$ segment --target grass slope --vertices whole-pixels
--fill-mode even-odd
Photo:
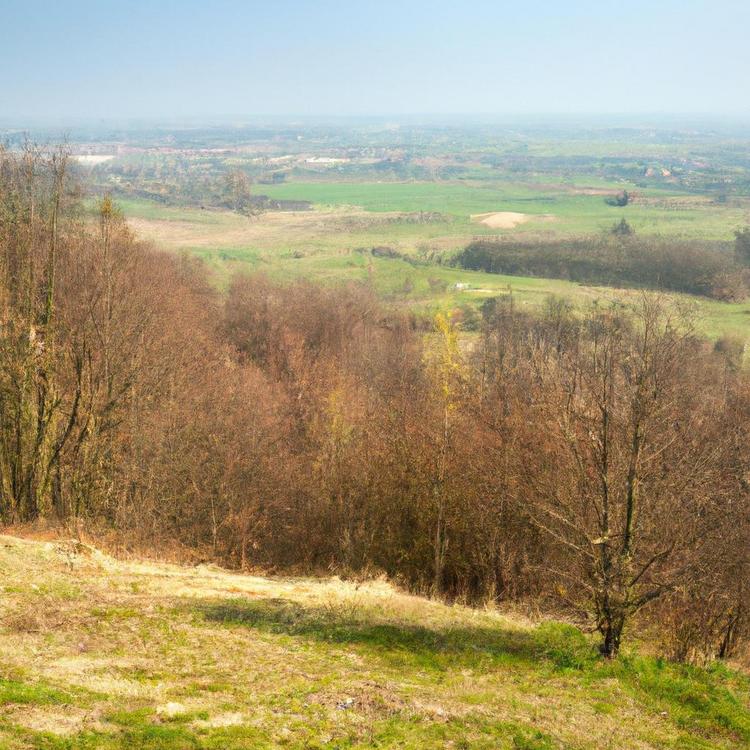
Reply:
[[[57,750],[147,748],[169,750],[188,748],[497,748],[533,750],[623,748],[734,748],[750,746],[750,679],[721,666],[705,670],[669,664],[631,653],[611,665],[596,658],[592,642],[572,626],[553,623],[537,625],[493,612],[451,607],[400,593],[381,581],[357,585],[333,579],[267,578],[235,575],[207,566],[192,568],[141,562],[120,562],[77,544],[32,542],[0,536],[0,748]]]

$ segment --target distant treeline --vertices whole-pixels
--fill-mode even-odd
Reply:
[[[597,285],[627,286],[683,292],[725,300],[741,300],[747,296],[750,278],[746,269],[736,260],[732,245],[727,243],[636,237],[603,237],[556,241],[478,240],[469,244],[453,261],[462,268],[500,274],[556,278]]]
[[[193,167],[188,160],[180,160],[171,166],[171,170],[150,168],[136,165],[102,165],[93,172],[94,183],[100,192],[110,190],[116,197],[144,199],[168,205],[186,205],[204,208],[226,208],[247,215],[253,215],[268,211],[303,211],[312,209],[312,202],[303,200],[276,199],[255,190],[253,180],[247,172],[237,168],[222,170],[216,165],[201,171]],[[105,177],[117,177],[111,184]]]

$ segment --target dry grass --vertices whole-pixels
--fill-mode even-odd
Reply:
[[[747,703],[750,692],[744,679],[731,672],[690,672],[701,709],[684,712],[686,682],[676,666],[657,673],[654,662],[633,657],[615,666],[599,663],[588,640],[568,626],[536,625],[523,618],[441,604],[405,594],[380,579],[360,584],[337,579],[271,578],[233,574],[211,566],[187,567],[136,560],[121,561],[86,547],[52,541],[39,542],[0,536],[1,623],[0,650],[0,747],[89,748],[329,748],[461,748],[586,748],[737,747],[750,737]],[[674,684],[682,685],[679,700],[673,700]]]
[[[434,236],[433,228],[440,234],[450,228],[450,223],[424,224],[410,223],[408,214],[398,212],[372,213],[348,207],[295,212],[266,212],[254,217],[247,217],[228,211],[207,211],[187,210],[175,213],[175,218],[129,217],[128,222],[137,235],[154,242],[160,247],[172,250],[184,249],[251,248],[264,252],[293,248],[309,251],[341,252],[374,244],[394,244],[411,251],[424,235]],[[463,225],[452,241],[452,245],[459,246],[472,236]]]

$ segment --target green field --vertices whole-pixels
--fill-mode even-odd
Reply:
[[[506,211],[532,215],[533,219],[512,229],[497,233],[531,234],[555,237],[606,232],[624,216],[636,233],[706,239],[731,240],[736,229],[750,223],[750,200],[738,197],[725,204],[718,204],[708,198],[656,189],[641,190],[629,183],[597,183],[592,181],[580,186],[564,183],[554,187],[512,183],[470,184],[461,182],[409,183],[369,183],[295,182],[273,186],[259,186],[258,190],[274,198],[307,200],[318,206],[354,206],[373,212],[436,212],[454,217],[466,233],[486,233],[482,225],[470,222],[470,215]],[[636,195],[635,203],[623,208],[606,205],[603,194],[587,194],[605,189],[632,190]]]
[[[452,205],[467,207],[465,190],[470,197],[483,189],[468,189],[460,185],[309,185],[303,187],[319,197],[369,196],[370,206],[381,206],[379,211],[350,210],[341,205],[335,208],[293,213],[272,212],[250,219],[231,212],[166,206],[148,201],[120,201],[137,232],[164,249],[193,254],[203,259],[222,287],[236,271],[262,272],[283,282],[303,278],[329,283],[352,281],[372,283],[378,292],[394,304],[427,313],[440,309],[449,310],[468,304],[475,306],[488,297],[512,293],[520,309],[538,310],[550,294],[566,297],[579,306],[595,302],[628,301],[638,291],[585,285],[563,280],[496,275],[422,262],[419,256],[424,249],[448,253],[461,248],[481,225],[470,224],[465,216],[426,224],[406,223],[397,217],[383,224],[383,211],[392,211],[399,200],[401,210],[419,204],[420,193],[432,197],[423,204],[429,207]],[[682,295],[673,296],[690,302],[698,312],[700,329],[713,338],[725,335],[747,338],[750,331],[750,302],[726,303]],[[399,260],[372,256],[368,249],[381,244],[396,248],[405,256]],[[703,210],[695,210],[692,221],[705,225],[708,218]],[[598,196],[592,207],[604,214],[608,208]],[[476,202],[469,207],[472,211],[487,207]],[[455,284],[469,284],[469,289],[456,289]],[[494,233],[485,227],[485,236]],[[282,189],[293,191],[294,184]]]

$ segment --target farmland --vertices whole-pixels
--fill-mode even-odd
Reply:
[[[295,183],[276,186],[263,186],[263,191],[276,198],[292,198],[308,200],[319,206],[356,206],[371,212],[435,212],[453,217],[455,228],[465,234],[481,234],[484,230],[470,216],[492,212],[507,211],[531,215],[531,221],[515,228],[513,232],[554,237],[606,232],[624,215],[636,233],[670,235],[706,239],[730,240],[734,229],[748,222],[750,215],[750,199],[736,199],[730,204],[718,204],[710,198],[652,189],[641,195],[624,210],[609,206],[604,201],[604,196],[617,190],[635,190],[629,183],[605,188],[582,185],[484,184],[446,183]]]
[[[125,199],[119,203],[137,233],[167,250],[188,252],[204,260],[222,286],[237,270],[262,272],[282,281],[303,278],[329,282],[368,281],[393,302],[423,311],[474,305],[491,296],[512,293],[520,305],[538,309],[550,293],[568,298],[580,305],[613,300],[627,301],[636,291],[593,286],[561,280],[499,275],[461,270],[433,260],[446,261],[473,238],[498,236],[555,240],[604,233],[624,214],[638,235],[660,235],[728,241],[747,220],[750,204],[744,197],[720,206],[704,198],[686,195],[643,198],[623,210],[606,205],[601,194],[590,195],[576,189],[537,192],[530,186],[469,186],[459,183],[307,183],[262,187],[272,197],[310,200],[314,209],[301,212],[268,212],[249,218],[227,210],[169,206],[150,201]],[[710,336],[746,336],[750,302],[728,303],[697,297],[691,299],[700,317],[700,327]],[[519,212],[532,218],[509,229],[492,228],[470,217],[492,211]],[[402,258],[375,257],[368,251],[381,245],[395,249]]]
[[[651,129],[631,124],[618,128],[562,124],[555,129],[531,124],[419,125],[353,121],[327,124],[245,125],[232,130],[192,129],[171,132],[149,131],[80,143],[83,177],[95,196],[111,192],[138,235],[167,250],[201,257],[221,288],[236,271],[260,271],[282,282],[302,278],[333,283],[350,281],[367,282],[392,303],[423,313],[469,305],[475,309],[487,297],[511,292],[519,305],[537,309],[550,293],[567,298],[580,306],[596,301],[628,301],[637,291],[552,279],[464,271],[451,266],[453,258],[476,238],[555,243],[610,237],[614,226],[624,220],[636,241],[705,242],[730,251],[735,232],[750,223],[750,177],[747,142],[740,127],[687,128],[668,122]],[[748,302],[690,298],[701,319],[700,328],[710,336],[746,336]],[[304,207],[309,210],[278,210],[282,205]],[[627,205],[616,205],[623,194],[628,195]]]

